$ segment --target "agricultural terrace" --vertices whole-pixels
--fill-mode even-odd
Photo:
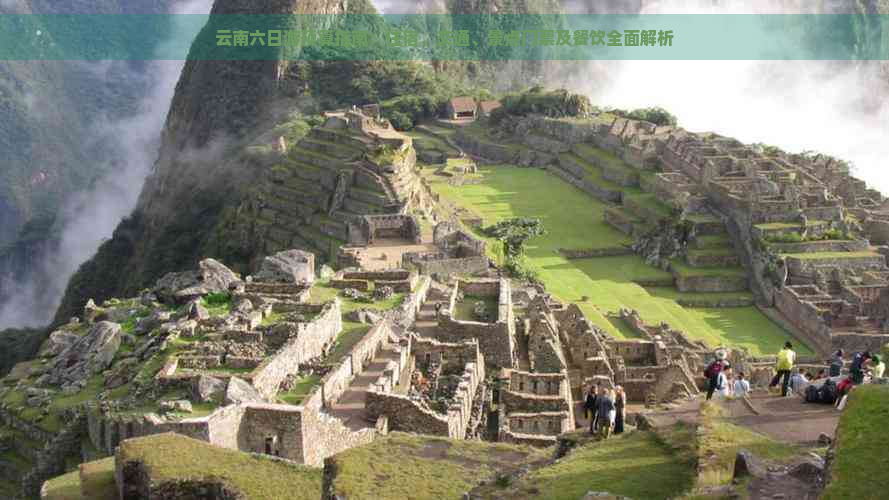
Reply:
[[[637,255],[575,259],[568,259],[558,252],[558,248],[577,249],[620,247],[631,243],[629,237],[607,225],[603,220],[603,212],[608,206],[541,169],[499,165],[479,167],[478,174],[468,175],[464,185],[450,185],[445,177],[434,175],[429,167],[424,171],[434,191],[450,202],[480,218],[486,226],[511,217],[539,217],[548,234],[530,240],[526,245],[527,262],[553,295],[564,301],[576,302],[592,322],[618,338],[633,335],[615,316],[621,307],[637,310],[648,324],[663,321],[712,346],[727,345],[746,348],[754,355],[775,353],[790,335],[754,307],[716,308],[693,308],[681,306],[677,301],[683,298],[693,301],[705,295],[715,298],[734,295],[730,293],[717,294],[683,293],[672,287],[673,278],[670,273],[648,265]],[[809,350],[801,345],[797,352],[808,354]],[[658,286],[650,288],[642,287],[638,282]]]

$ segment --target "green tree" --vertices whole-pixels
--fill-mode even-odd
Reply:
[[[547,234],[540,220],[536,218],[520,217],[522,218],[512,218],[501,221],[496,224],[485,229],[485,233],[492,237],[496,238],[503,243],[504,252],[508,258],[514,258],[522,255],[525,242],[534,237]]]

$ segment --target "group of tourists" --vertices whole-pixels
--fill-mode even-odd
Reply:
[[[705,367],[704,375],[708,381],[708,387],[706,399],[711,400],[714,395],[722,399],[743,398],[750,392],[751,388],[750,384],[743,371],[734,375],[731,365],[726,358],[726,352],[722,350],[716,350],[716,359]]]
[[[585,416],[590,422],[590,434],[599,434],[605,440],[612,434],[620,434],[624,432],[624,425],[626,414],[626,394],[623,388],[619,385],[612,389],[597,384],[588,388],[584,403]]]
[[[839,409],[843,409],[848,395],[857,386],[875,379],[882,378],[885,373],[885,364],[879,354],[872,354],[868,351],[856,352],[852,357],[847,376],[842,374],[846,363],[843,349],[837,350],[828,362],[828,368],[819,370],[816,375],[795,366],[796,355],[790,342],[786,342],[783,349],[777,354],[776,373],[768,388],[773,389],[780,383],[782,396],[786,396],[790,393],[796,393],[803,397],[807,402],[833,404]]]

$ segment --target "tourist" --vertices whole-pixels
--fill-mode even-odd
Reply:
[[[817,374],[814,378],[814,380],[820,380],[826,378],[827,378],[827,371],[824,369],[820,369],[817,373]]]
[[[854,389],[855,385],[853,377],[850,375],[838,383],[837,388],[837,396],[836,400],[835,405],[837,409],[842,410],[845,405],[845,401],[849,393]]]
[[[715,353],[716,359],[708,365],[704,372],[705,377],[708,379],[708,389],[706,399],[710,400],[717,388],[718,377],[723,370],[729,365],[725,360],[726,354],[724,350],[717,350]]]
[[[734,397],[742,399],[746,397],[750,391],[750,385],[749,381],[745,380],[745,373],[740,371],[734,383],[733,391]]]
[[[626,394],[622,386],[617,385],[615,393],[615,402],[614,400],[615,408],[614,434],[620,434],[624,432],[624,423],[626,415]]]
[[[732,392],[732,384],[730,383],[732,372],[731,367],[726,367],[717,376],[716,391],[718,396],[722,399],[730,399]]]
[[[785,344],[783,349],[778,353],[776,367],[777,373],[770,383],[769,388],[776,387],[781,379],[782,383],[782,397],[788,396],[788,389],[791,371],[793,367],[796,358],[796,354],[792,349],[792,343],[788,341]]]
[[[602,438],[606,439],[610,436],[612,428],[615,408],[613,395],[611,390],[601,386],[601,391],[597,401],[597,414],[599,431]]]
[[[878,354],[874,354],[871,359],[871,375],[872,379],[876,379],[883,378],[885,370],[885,364],[881,358]]]
[[[841,375],[842,370],[844,366],[844,358],[843,360],[844,353],[842,349],[835,352],[833,359],[830,361],[829,368],[829,377],[837,377]]]
[[[805,387],[809,382],[809,378],[805,375],[802,372],[799,368],[794,369],[789,381],[791,392],[801,394]]]
[[[597,403],[599,388],[598,384],[590,386],[587,392],[584,403],[584,409],[586,418],[590,421],[590,433],[594,435],[597,431],[596,425]]]
[[[871,355],[868,350],[863,352],[857,352],[853,357],[850,367],[850,373],[851,379],[854,384],[859,384],[863,383],[865,370],[869,361],[870,361]]]

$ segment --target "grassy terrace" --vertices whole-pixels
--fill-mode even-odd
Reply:
[[[437,437],[412,435],[395,432],[364,446],[348,450],[333,457],[335,476],[333,480],[333,492],[351,500],[458,499],[480,481],[491,479],[498,473],[514,471],[525,464],[542,463],[550,458],[553,450],[498,443],[446,439]]]
[[[880,258],[882,256],[875,252],[863,251],[858,252],[821,252],[784,254],[784,258],[792,258],[802,260],[837,259],[865,258],[872,257]]]
[[[886,419],[889,414],[889,386],[863,385],[855,390],[840,420],[838,430],[836,459],[832,466],[830,481],[822,498],[829,500],[875,498],[889,498],[889,486],[886,481],[886,472],[889,468],[889,456],[886,452],[889,447],[889,434],[885,431]]]
[[[787,223],[775,222],[773,223],[766,223],[756,224],[755,227],[766,231],[771,230],[796,229],[800,228],[800,224],[796,223]],[[826,224],[826,221],[814,220],[808,220],[807,223],[807,227],[818,226]]]
[[[320,383],[321,377],[317,375],[310,375],[303,377],[287,392],[277,394],[278,399],[283,403],[295,405],[301,404],[304,398],[310,393],[312,389]]]
[[[611,181],[604,178],[600,169],[581,157],[573,153],[563,153],[559,155],[560,159],[567,159],[582,166],[586,172],[585,178],[591,182],[606,189],[615,190],[627,190],[619,185]]]
[[[627,336],[607,318],[623,307],[637,309],[647,323],[665,321],[675,328],[685,331],[691,338],[703,340],[711,345],[727,344],[746,347],[755,355],[775,352],[790,337],[783,329],[770,321],[754,307],[723,309],[697,309],[681,307],[676,301],[680,293],[666,294],[648,291],[639,284],[664,283],[657,286],[671,286],[672,274],[647,265],[637,255],[569,260],[558,254],[558,248],[607,248],[629,244],[632,239],[605,224],[602,217],[607,205],[594,199],[556,177],[538,169],[521,169],[508,166],[479,166],[480,183],[460,186],[450,186],[440,178],[430,175],[428,179],[434,191],[449,201],[480,215],[486,225],[509,217],[528,216],[541,218],[548,235],[530,240],[526,252],[530,266],[536,270],[549,291],[562,300],[576,302],[591,321],[617,337]],[[730,273],[743,271],[725,270]]]
[[[125,462],[132,461],[141,462],[148,471],[152,484],[157,485],[166,482],[209,479],[220,480],[237,490],[250,499],[273,499],[316,500],[321,497],[322,473],[320,469],[312,469],[241,452],[214,446],[204,442],[173,434],[161,434],[124,441],[120,447],[120,456]]]
[[[405,133],[412,138],[415,148],[420,149],[430,149],[438,151],[450,156],[456,156],[460,153],[440,138],[420,130],[415,130]]]
[[[606,491],[615,495],[621,495],[639,499],[659,499],[674,498],[689,490],[693,483],[694,464],[663,442],[653,433],[640,431],[614,437],[604,442],[594,443],[575,450],[555,464],[538,469],[523,477],[513,484],[500,488],[496,484],[485,488],[485,498],[504,500],[516,498],[550,500],[575,500],[581,498],[589,491]]]

